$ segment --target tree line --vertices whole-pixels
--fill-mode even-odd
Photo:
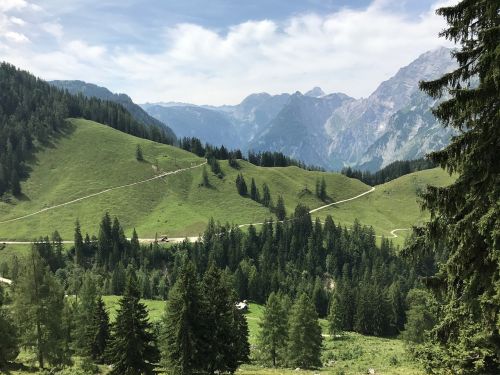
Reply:
[[[264,167],[281,167],[296,166],[302,169],[313,171],[324,171],[324,169],[316,166],[308,165],[300,161],[285,155],[280,152],[263,151],[263,152],[248,151],[246,158],[240,149],[228,150],[223,144],[220,147],[211,145],[207,143],[204,146],[201,140],[195,137],[185,137],[179,140],[180,147],[185,150],[196,154],[201,157],[212,157],[219,160],[228,160],[230,165],[235,168],[238,168],[238,159],[247,161],[254,165]]]
[[[52,138],[63,134],[69,130],[65,120],[70,117],[80,117],[99,122],[126,133],[158,142],[172,144],[175,140],[171,138],[163,127],[151,125],[147,126],[137,121],[119,104],[94,98],[87,98],[82,95],[74,96],[65,91],[56,88],[26,72],[19,70],[7,63],[0,63],[0,196],[7,192],[17,195],[21,195],[21,188],[20,181],[28,176],[29,170],[27,164],[39,148],[50,144]]]
[[[379,185],[390,181],[400,177],[414,172],[437,167],[439,165],[430,159],[419,158],[421,159],[395,161],[389,164],[385,167],[376,172],[372,172],[355,169],[348,167],[342,169],[341,173],[348,177],[357,179],[371,186]]]

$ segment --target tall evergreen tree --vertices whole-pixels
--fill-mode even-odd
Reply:
[[[20,331],[20,342],[23,346],[34,350],[40,368],[44,368],[47,362],[52,365],[60,365],[69,362],[69,354],[66,350],[65,337],[62,320],[64,305],[64,293],[63,289],[51,272],[34,246],[21,267],[14,291],[14,300],[13,309],[15,318]]]
[[[262,199],[262,204],[266,207],[270,207],[272,206],[272,202],[271,195],[269,187],[265,182],[262,187],[263,194]]]
[[[286,217],[286,210],[283,197],[281,196],[283,195],[279,195],[275,209],[276,215],[279,221],[283,221]]]
[[[100,363],[104,363],[106,350],[109,341],[110,335],[109,317],[105,307],[104,301],[103,301],[101,296],[98,296],[95,303],[92,318],[92,327],[91,331],[92,333],[91,350],[90,352],[92,359]]]
[[[261,352],[266,360],[270,360],[274,368],[279,364],[283,365],[286,360],[286,350],[288,335],[288,313],[285,309],[280,295],[273,292],[269,296],[266,303],[264,312],[260,322],[259,321],[260,333],[258,339],[258,345]]]
[[[148,319],[148,313],[144,304],[140,302],[140,293],[137,287],[137,278],[133,270],[129,270],[124,294],[119,303],[120,306],[117,312],[116,320],[112,327],[112,333],[110,342],[108,347],[109,351],[107,355],[113,367],[110,374],[115,375],[128,374],[132,375],[149,374],[153,372],[154,364],[159,360],[159,354],[155,342],[155,337],[152,332],[152,326]]]
[[[18,333],[12,318],[9,313],[3,305],[3,299],[4,301],[2,285],[0,285],[0,356],[0,370],[9,362],[15,360],[19,353]]]
[[[500,336],[498,323],[500,314],[500,193],[498,152],[500,148],[500,112],[499,108],[500,84],[499,42],[500,38],[500,3],[495,0],[463,0],[454,5],[440,8],[436,12],[447,20],[448,27],[440,34],[461,46],[452,53],[458,63],[458,68],[436,80],[421,83],[421,88],[433,97],[438,98],[449,95],[433,112],[444,125],[454,128],[458,133],[447,147],[430,155],[431,159],[449,172],[457,174],[457,179],[447,187],[429,187],[423,196],[424,206],[431,212],[431,219],[425,228],[418,231],[420,238],[413,246],[421,255],[437,249],[444,241],[448,254],[431,283],[444,298],[444,307],[431,334],[432,347],[421,356],[427,361],[427,369],[438,372],[498,374],[500,370]]]
[[[291,365],[303,368],[310,368],[321,367],[321,357],[322,341],[321,328],[319,324],[318,317],[314,305],[305,293],[302,293],[294,304],[291,311],[289,322],[288,349],[288,360]]]
[[[165,366],[175,375],[187,375],[192,374],[202,368],[204,363],[205,345],[204,341],[203,312],[204,307],[193,263],[188,261],[182,266],[174,286],[170,292],[163,318],[164,332],[162,339],[161,346]]]
[[[75,263],[79,266],[83,266],[84,264],[84,254],[85,252],[83,239],[80,224],[78,219],[75,224],[74,242],[75,256]]]
[[[260,202],[260,194],[255,182],[254,178],[253,177],[251,181],[250,198],[253,200],[257,202]]]

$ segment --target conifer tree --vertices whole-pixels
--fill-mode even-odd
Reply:
[[[337,285],[335,290],[331,297],[330,302],[328,317],[328,329],[331,336],[340,335],[343,331],[344,326],[343,321],[343,316],[342,307],[339,298],[338,291],[337,291],[338,287]]]
[[[260,322],[259,321],[260,333],[258,339],[258,345],[261,352],[265,359],[271,361],[274,368],[279,364],[284,364],[286,360],[286,350],[288,334],[288,312],[286,311],[281,298],[278,294],[272,292],[269,296],[266,303],[264,312]]]
[[[34,246],[30,253],[21,266],[14,293],[13,311],[20,334],[20,344],[35,351],[39,367],[44,369],[47,362],[52,365],[61,365],[69,362],[69,354],[66,349],[62,320],[64,305],[64,291],[56,279],[52,274]]]
[[[0,370],[9,362],[15,360],[19,353],[18,333],[10,314],[3,305],[3,300],[4,300],[2,287],[0,284],[0,355]]]
[[[138,161],[142,161],[144,160],[141,146],[138,144],[137,143],[136,152],[136,160]]]
[[[104,363],[106,350],[109,340],[110,332],[109,321],[109,317],[105,307],[104,301],[103,301],[101,296],[98,296],[95,303],[94,310],[92,316],[92,327],[91,331],[93,335],[91,343],[91,355],[92,359],[100,363]]]
[[[155,338],[152,332],[152,326],[148,319],[148,313],[144,304],[140,302],[140,295],[137,285],[137,278],[134,271],[131,268],[128,272],[126,285],[124,294],[119,303],[120,306],[117,312],[116,320],[112,327],[111,339],[108,348],[109,350],[107,356],[113,367],[110,374],[114,375],[129,374],[151,374],[155,364],[159,358],[159,354],[155,342]]]
[[[174,375],[189,375],[203,368],[205,348],[204,343],[203,311],[204,307],[198,284],[194,266],[190,261],[186,261],[179,273],[176,282],[169,295],[163,318],[164,330],[161,345],[160,344],[165,367],[171,370]]]
[[[435,12],[446,19],[449,27],[440,34],[461,47],[452,53],[458,63],[458,68],[433,81],[422,82],[420,87],[434,98],[442,97],[446,99],[432,111],[445,126],[453,127],[458,133],[444,149],[430,154],[430,158],[451,173],[456,173],[457,179],[447,187],[429,187],[423,196],[424,206],[431,212],[431,220],[423,229],[418,230],[419,237],[412,247],[416,252],[424,255],[445,243],[448,256],[431,282],[437,293],[444,296],[444,307],[431,334],[432,347],[428,345],[422,357],[426,358],[427,368],[435,372],[474,373],[492,374],[500,371],[500,337],[498,324],[500,313],[500,247],[499,243],[500,223],[500,193],[498,152],[500,148],[500,120],[499,99],[500,95],[499,32],[500,3],[495,0],[470,1],[463,0],[454,5],[440,8]]]
[[[320,185],[319,194],[319,198],[323,201],[325,201],[327,197],[326,186],[326,182],[324,177],[322,177]]]
[[[278,198],[277,203],[275,208],[275,212],[277,217],[279,221],[283,221],[286,217],[286,211],[283,197],[281,196],[283,195],[279,195]]]
[[[79,221],[78,219],[75,224],[74,242],[75,256],[75,263],[79,266],[83,266],[84,264],[84,244]]]
[[[90,356],[91,352],[94,334],[92,322],[97,296],[97,288],[92,275],[89,271],[84,276],[82,286],[79,292],[79,298],[75,313],[75,320],[76,324],[74,345],[77,353],[82,356]]]
[[[302,293],[294,304],[291,311],[289,322],[288,345],[288,360],[291,365],[303,368],[315,368],[321,366],[321,356],[322,340],[321,329],[316,311],[313,304],[305,293]]]
[[[257,202],[260,202],[260,195],[257,186],[256,186],[254,178],[253,177],[251,181],[250,198],[253,200]]]
[[[263,192],[262,203],[265,207],[270,207],[272,206],[272,202],[271,195],[269,187],[266,183],[264,183],[262,189]]]
[[[246,196],[248,193],[247,187],[246,183],[242,174],[241,173],[237,175],[236,181],[236,185],[238,193],[242,196]]]

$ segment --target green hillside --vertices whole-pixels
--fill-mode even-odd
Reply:
[[[118,217],[129,235],[135,226],[141,237],[152,237],[157,233],[173,236],[192,236],[201,233],[210,217],[220,221],[238,224],[260,222],[270,216],[268,209],[249,199],[238,196],[234,182],[238,173],[243,173],[249,186],[251,177],[255,178],[259,188],[265,181],[270,187],[274,202],[279,194],[283,194],[289,213],[300,200],[312,208],[324,204],[311,193],[304,193],[304,189],[314,190],[315,179],[322,176],[326,178],[328,194],[333,200],[345,199],[370,189],[359,181],[337,174],[306,171],[295,167],[277,168],[263,168],[241,161],[240,172],[228,166],[227,162],[220,162],[226,175],[222,180],[210,174],[211,188],[200,187],[202,167],[196,168],[145,183],[115,190],[15,221],[7,221],[50,207],[118,186],[154,177],[160,173],[198,165],[205,160],[177,148],[140,139],[87,120],[72,119],[73,128],[69,136],[59,138],[53,146],[38,153],[28,180],[22,183],[24,198],[7,203],[0,202],[0,239],[27,240],[52,233],[56,228],[64,239],[72,239],[75,220],[80,219],[83,230],[93,234],[98,232],[98,220],[106,210]],[[146,161],[138,162],[135,158],[135,149],[140,144]]]
[[[323,218],[329,214],[337,221],[350,226],[356,218],[363,224],[373,226],[377,234],[392,237],[390,232],[397,228],[408,228],[415,224],[421,223],[429,218],[429,212],[421,210],[418,202],[417,193],[425,189],[426,185],[444,186],[454,182],[454,177],[450,177],[446,172],[439,168],[435,168],[412,173],[375,187],[375,191],[358,199],[320,211],[317,216]],[[401,244],[408,233],[407,231],[398,231],[396,242]]]

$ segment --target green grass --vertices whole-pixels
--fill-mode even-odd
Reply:
[[[328,364],[329,361],[333,361],[330,365],[314,371],[310,370],[295,371],[294,369],[275,369],[265,368],[255,363],[244,365],[238,370],[238,374],[246,375],[271,374],[277,375],[308,374],[318,373],[325,374],[338,374],[342,373],[346,375],[365,374],[369,368],[374,368],[377,374],[398,375],[396,374],[423,375],[423,371],[414,363],[412,363],[405,352],[403,341],[396,339],[391,339],[366,336],[354,333],[347,333],[340,338],[333,339],[326,334],[326,320],[320,320],[324,333],[324,347],[322,357],[324,363]],[[249,341],[252,346],[256,346],[259,329],[258,323],[264,311],[264,307],[254,303],[250,303],[248,312],[246,316],[250,332]],[[148,309],[150,321],[158,321],[163,313],[165,302],[153,300],[142,300]],[[103,298],[109,313],[111,321],[115,319],[120,297],[116,296],[104,296]],[[16,362],[28,365],[36,366],[33,355],[23,351]],[[24,370],[12,370],[10,374],[26,374],[31,372]],[[101,367],[102,374],[106,373],[106,367]]]
[[[221,162],[225,175],[224,180],[210,175],[211,188],[200,187],[202,169],[198,168],[139,185],[113,191],[17,221],[0,224],[0,239],[28,240],[52,233],[56,228],[65,239],[72,239],[75,219],[80,219],[83,230],[92,234],[97,233],[99,220],[105,211],[118,216],[128,235],[135,226],[141,237],[153,237],[156,233],[174,236],[195,236],[203,231],[210,217],[220,221],[241,224],[262,221],[271,215],[266,208],[248,198],[241,197],[237,193],[234,182],[239,171],[229,167],[227,162]],[[109,188],[155,176],[153,166],[157,163],[162,171],[169,171],[203,162],[201,158],[180,149],[140,139],[93,122],[79,119],[71,121],[73,129],[69,136],[59,138],[54,146],[39,152],[29,179],[21,184],[25,197],[12,203],[0,203],[0,221],[11,219]],[[251,177],[255,178],[258,186],[267,181],[275,202],[279,193],[283,195],[289,212],[301,201],[313,208],[323,204],[312,194],[303,194],[304,187],[313,190],[316,178],[324,176],[327,182],[328,193],[333,200],[347,198],[367,190],[367,186],[360,182],[338,174],[306,171],[295,167],[279,168],[261,168],[242,161],[241,170],[249,186]],[[138,162],[135,158],[136,144],[141,145],[146,162]]]
[[[146,300],[144,299],[140,302],[144,303],[148,311],[150,321],[159,321],[163,314],[165,306],[165,301],[155,300]],[[110,321],[114,321],[116,317],[116,313],[119,307],[119,301],[121,298],[121,296],[107,295],[109,296],[103,296],[103,300],[110,317]]]
[[[238,196],[234,182],[238,173],[243,173],[249,187],[252,176],[260,189],[264,182],[268,183],[275,203],[279,194],[283,195],[289,214],[300,201],[312,209],[324,205],[314,194],[315,179],[324,177],[327,184],[327,193],[330,201],[337,201],[355,196],[370,189],[366,184],[339,174],[307,171],[295,167],[277,168],[261,168],[240,160],[240,171],[230,168],[227,162],[221,161],[225,176],[222,180],[210,174],[211,188],[200,187],[202,168],[197,168],[138,185],[116,190],[14,222],[0,224],[0,240],[28,240],[49,234],[57,229],[64,239],[72,239],[75,221],[79,219],[84,232],[97,235],[100,218],[106,211],[119,218],[128,236],[135,227],[142,238],[153,238],[157,233],[172,236],[195,236],[202,233],[210,217],[223,223],[243,224],[261,222],[272,216],[267,208],[249,199]],[[88,120],[72,119],[70,134],[55,141],[54,147],[46,148],[37,154],[37,160],[31,166],[33,170],[28,180],[21,183],[25,197],[10,203],[0,202],[0,221],[8,220],[109,188],[156,176],[155,165],[162,171],[170,171],[202,163],[203,159],[177,148],[140,139]],[[414,173],[376,187],[376,191],[361,198],[314,213],[313,217],[325,218],[330,213],[335,221],[350,226],[356,217],[363,224],[372,225],[378,235],[389,236],[392,229],[409,227],[426,219],[428,214],[421,212],[416,200],[416,193],[428,184],[443,186],[453,180],[440,168]],[[139,163],[135,158],[136,145],[141,144],[145,160]],[[406,232],[399,232],[396,242],[402,244]]]
[[[413,225],[421,223],[429,219],[429,212],[421,210],[417,197],[417,193],[424,190],[427,185],[445,186],[453,182],[455,178],[450,176],[440,168],[436,168],[409,174],[376,187],[375,191],[358,199],[319,211],[317,216],[323,218],[330,214],[336,222],[349,226],[357,219],[363,224],[373,226],[377,234],[391,237],[390,231],[397,228],[409,228]],[[402,244],[406,235],[410,232],[400,231],[396,233],[399,237],[393,240],[396,244]]]

